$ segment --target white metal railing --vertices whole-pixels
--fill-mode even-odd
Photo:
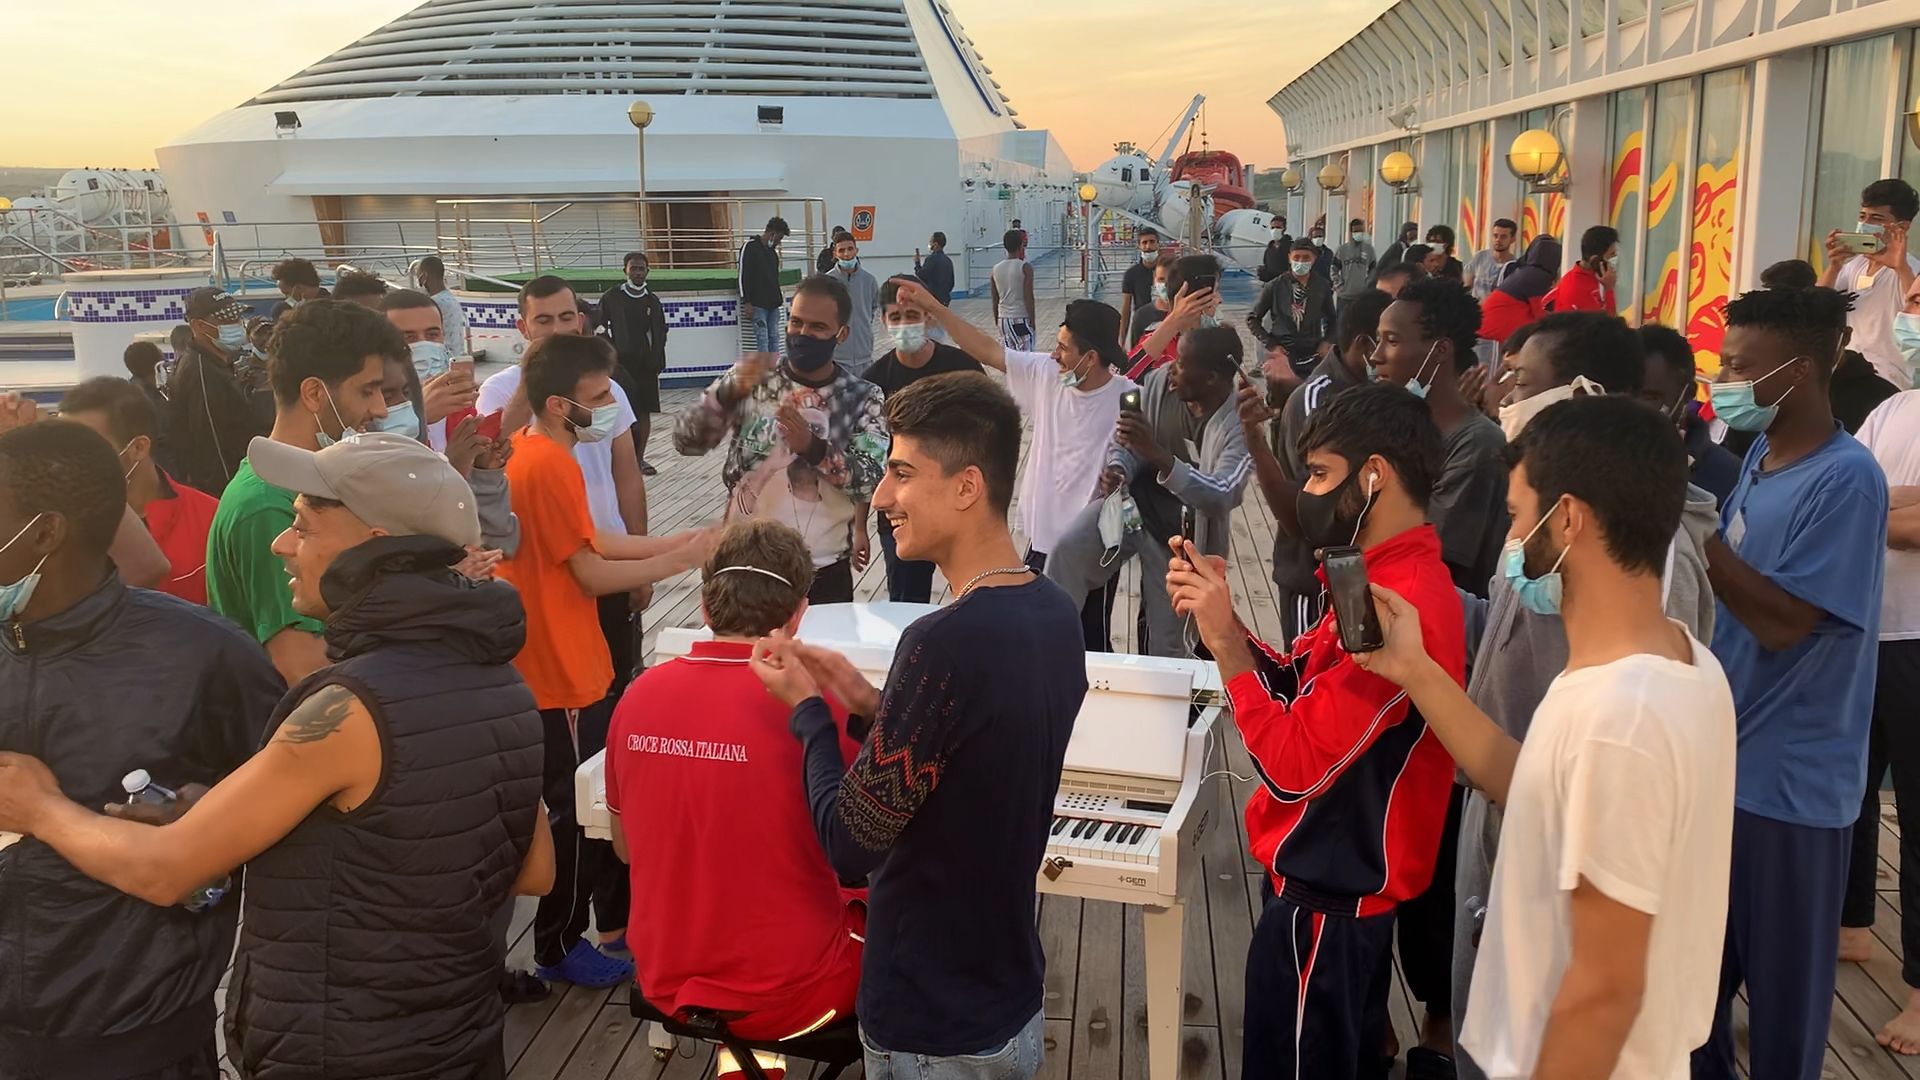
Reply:
[[[809,254],[825,243],[829,229],[824,199],[815,198],[754,198],[595,196],[563,199],[513,198],[437,199],[434,244],[446,257],[487,273],[537,273],[577,267],[616,268],[628,251],[645,251],[655,268],[731,269],[736,266],[740,247],[775,215],[788,220],[790,239]]]

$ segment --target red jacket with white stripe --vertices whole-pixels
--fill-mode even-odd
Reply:
[[[1256,667],[1226,684],[1236,722],[1261,782],[1245,808],[1251,853],[1269,870],[1274,888],[1289,901],[1311,910],[1347,916],[1382,914],[1425,891],[1432,877],[1454,771],[1450,756],[1399,687],[1359,667],[1341,647],[1332,609],[1283,656],[1250,636]],[[1426,650],[1457,682],[1464,682],[1465,648],[1462,608],[1433,527],[1423,524],[1364,552],[1369,580],[1402,594],[1419,612]]]

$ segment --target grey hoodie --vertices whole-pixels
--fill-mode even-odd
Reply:
[[[1485,601],[1461,591],[1465,611],[1470,673],[1467,690],[1472,701],[1508,734],[1523,742],[1535,711],[1551,683],[1567,666],[1568,648],[1561,617],[1538,615],[1523,607],[1502,575],[1494,575]],[[1458,852],[1452,976],[1457,1077],[1484,1079],[1484,1074],[1457,1048],[1461,1023],[1465,1018],[1475,956],[1476,909],[1484,909],[1501,827],[1501,811],[1470,786],[1462,810]],[[1719,526],[1715,496],[1689,483],[1681,525],[1670,549],[1670,569],[1664,574],[1666,615],[1681,622],[1698,641],[1711,639],[1716,602],[1707,578],[1704,544]]]

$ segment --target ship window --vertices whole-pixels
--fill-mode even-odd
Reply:
[[[1145,166],[1140,171],[1140,178],[1143,182],[1151,179],[1151,170]]]
[[[96,178],[89,178],[88,183],[88,187],[90,191],[97,191],[100,187],[99,180]]]

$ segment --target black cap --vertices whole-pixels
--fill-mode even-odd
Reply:
[[[202,320],[213,322],[224,320],[238,320],[249,314],[249,309],[241,302],[220,288],[208,286],[196,289],[188,294],[185,301],[185,317],[189,320]]]
[[[1108,304],[1096,300],[1080,299],[1067,303],[1063,324],[1077,339],[1093,342],[1103,363],[1110,367],[1125,370],[1128,355],[1119,345],[1120,320],[1118,312]]]

